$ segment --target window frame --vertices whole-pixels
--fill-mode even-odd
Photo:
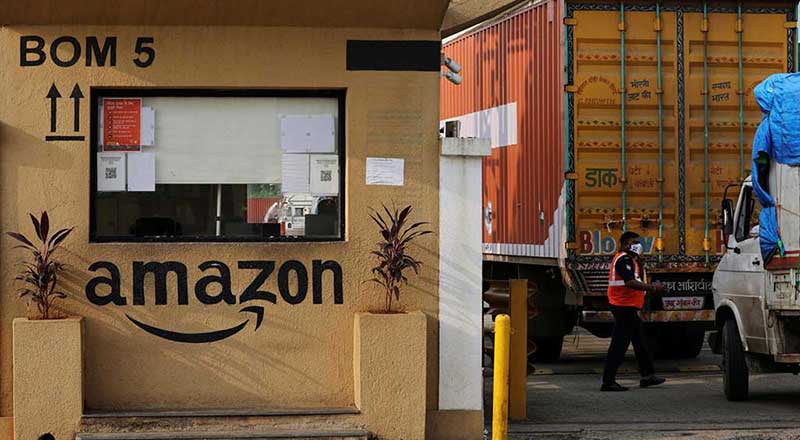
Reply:
[[[345,222],[346,142],[345,124],[346,110],[346,89],[232,89],[174,88],[90,87],[90,132],[89,153],[90,157],[89,188],[90,193],[89,206],[89,243],[239,243],[243,242],[268,243],[345,242]],[[99,104],[102,98],[122,98],[125,97],[136,98],[159,97],[241,97],[336,98],[338,103],[337,128],[338,132],[337,145],[339,161],[339,238],[321,237],[278,237],[274,238],[262,237],[191,236],[169,237],[101,236],[97,236],[96,219],[97,175],[98,128]]]
[[[745,185],[742,189],[742,193],[740,197],[739,204],[740,205],[737,210],[736,227],[734,231],[734,237],[737,243],[740,243],[750,238],[749,235],[751,227],[751,217],[756,202],[753,196],[753,189],[751,185]]]

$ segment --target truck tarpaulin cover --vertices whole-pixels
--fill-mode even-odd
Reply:
[[[783,254],[783,249],[778,232],[776,201],[770,193],[768,175],[771,161],[792,166],[800,165],[800,74],[773,74],[755,88],[754,92],[756,100],[762,111],[762,120],[754,136],[752,158],[752,182],[755,194],[762,206],[759,222],[759,231],[761,252],[765,261],[777,251]]]

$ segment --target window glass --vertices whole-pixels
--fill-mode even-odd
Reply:
[[[753,191],[751,186],[745,186],[742,190],[742,196],[740,201],[740,205],[738,209],[738,216],[736,224],[735,239],[740,242],[749,238],[752,227],[758,224],[758,217],[760,213],[760,206],[753,196]]]
[[[92,240],[117,241],[338,240],[342,238],[342,200],[343,156],[341,148],[339,123],[343,97],[327,93],[327,97],[281,91],[279,96],[242,96],[243,92],[196,92],[199,96],[189,96],[194,92],[118,90],[93,91],[93,116]]]

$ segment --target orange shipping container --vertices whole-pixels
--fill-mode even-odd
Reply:
[[[492,137],[492,155],[484,161],[483,223],[483,240],[485,253],[558,258],[563,248],[562,238],[564,197],[563,190],[564,160],[562,10],[562,2],[550,0],[532,6],[446,44],[443,51],[462,65],[463,84],[457,86],[446,81],[442,81],[441,120],[461,120],[461,136]]]

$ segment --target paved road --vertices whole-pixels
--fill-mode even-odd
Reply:
[[[800,378],[792,375],[751,375],[751,399],[746,402],[727,402],[722,391],[722,379],[718,369],[719,358],[706,348],[697,359],[657,361],[657,369],[669,380],[664,386],[650,389],[639,389],[632,352],[628,357],[625,366],[627,373],[620,375],[620,382],[633,388],[626,393],[603,393],[599,391],[601,369],[608,341],[581,334],[565,345],[563,360],[557,363],[537,365],[537,372],[528,378],[528,423],[513,423],[509,429],[513,440],[553,438],[558,439],[670,439],[674,438],[755,440],[760,439],[800,439]],[[491,381],[487,380],[487,409],[491,401]]]

